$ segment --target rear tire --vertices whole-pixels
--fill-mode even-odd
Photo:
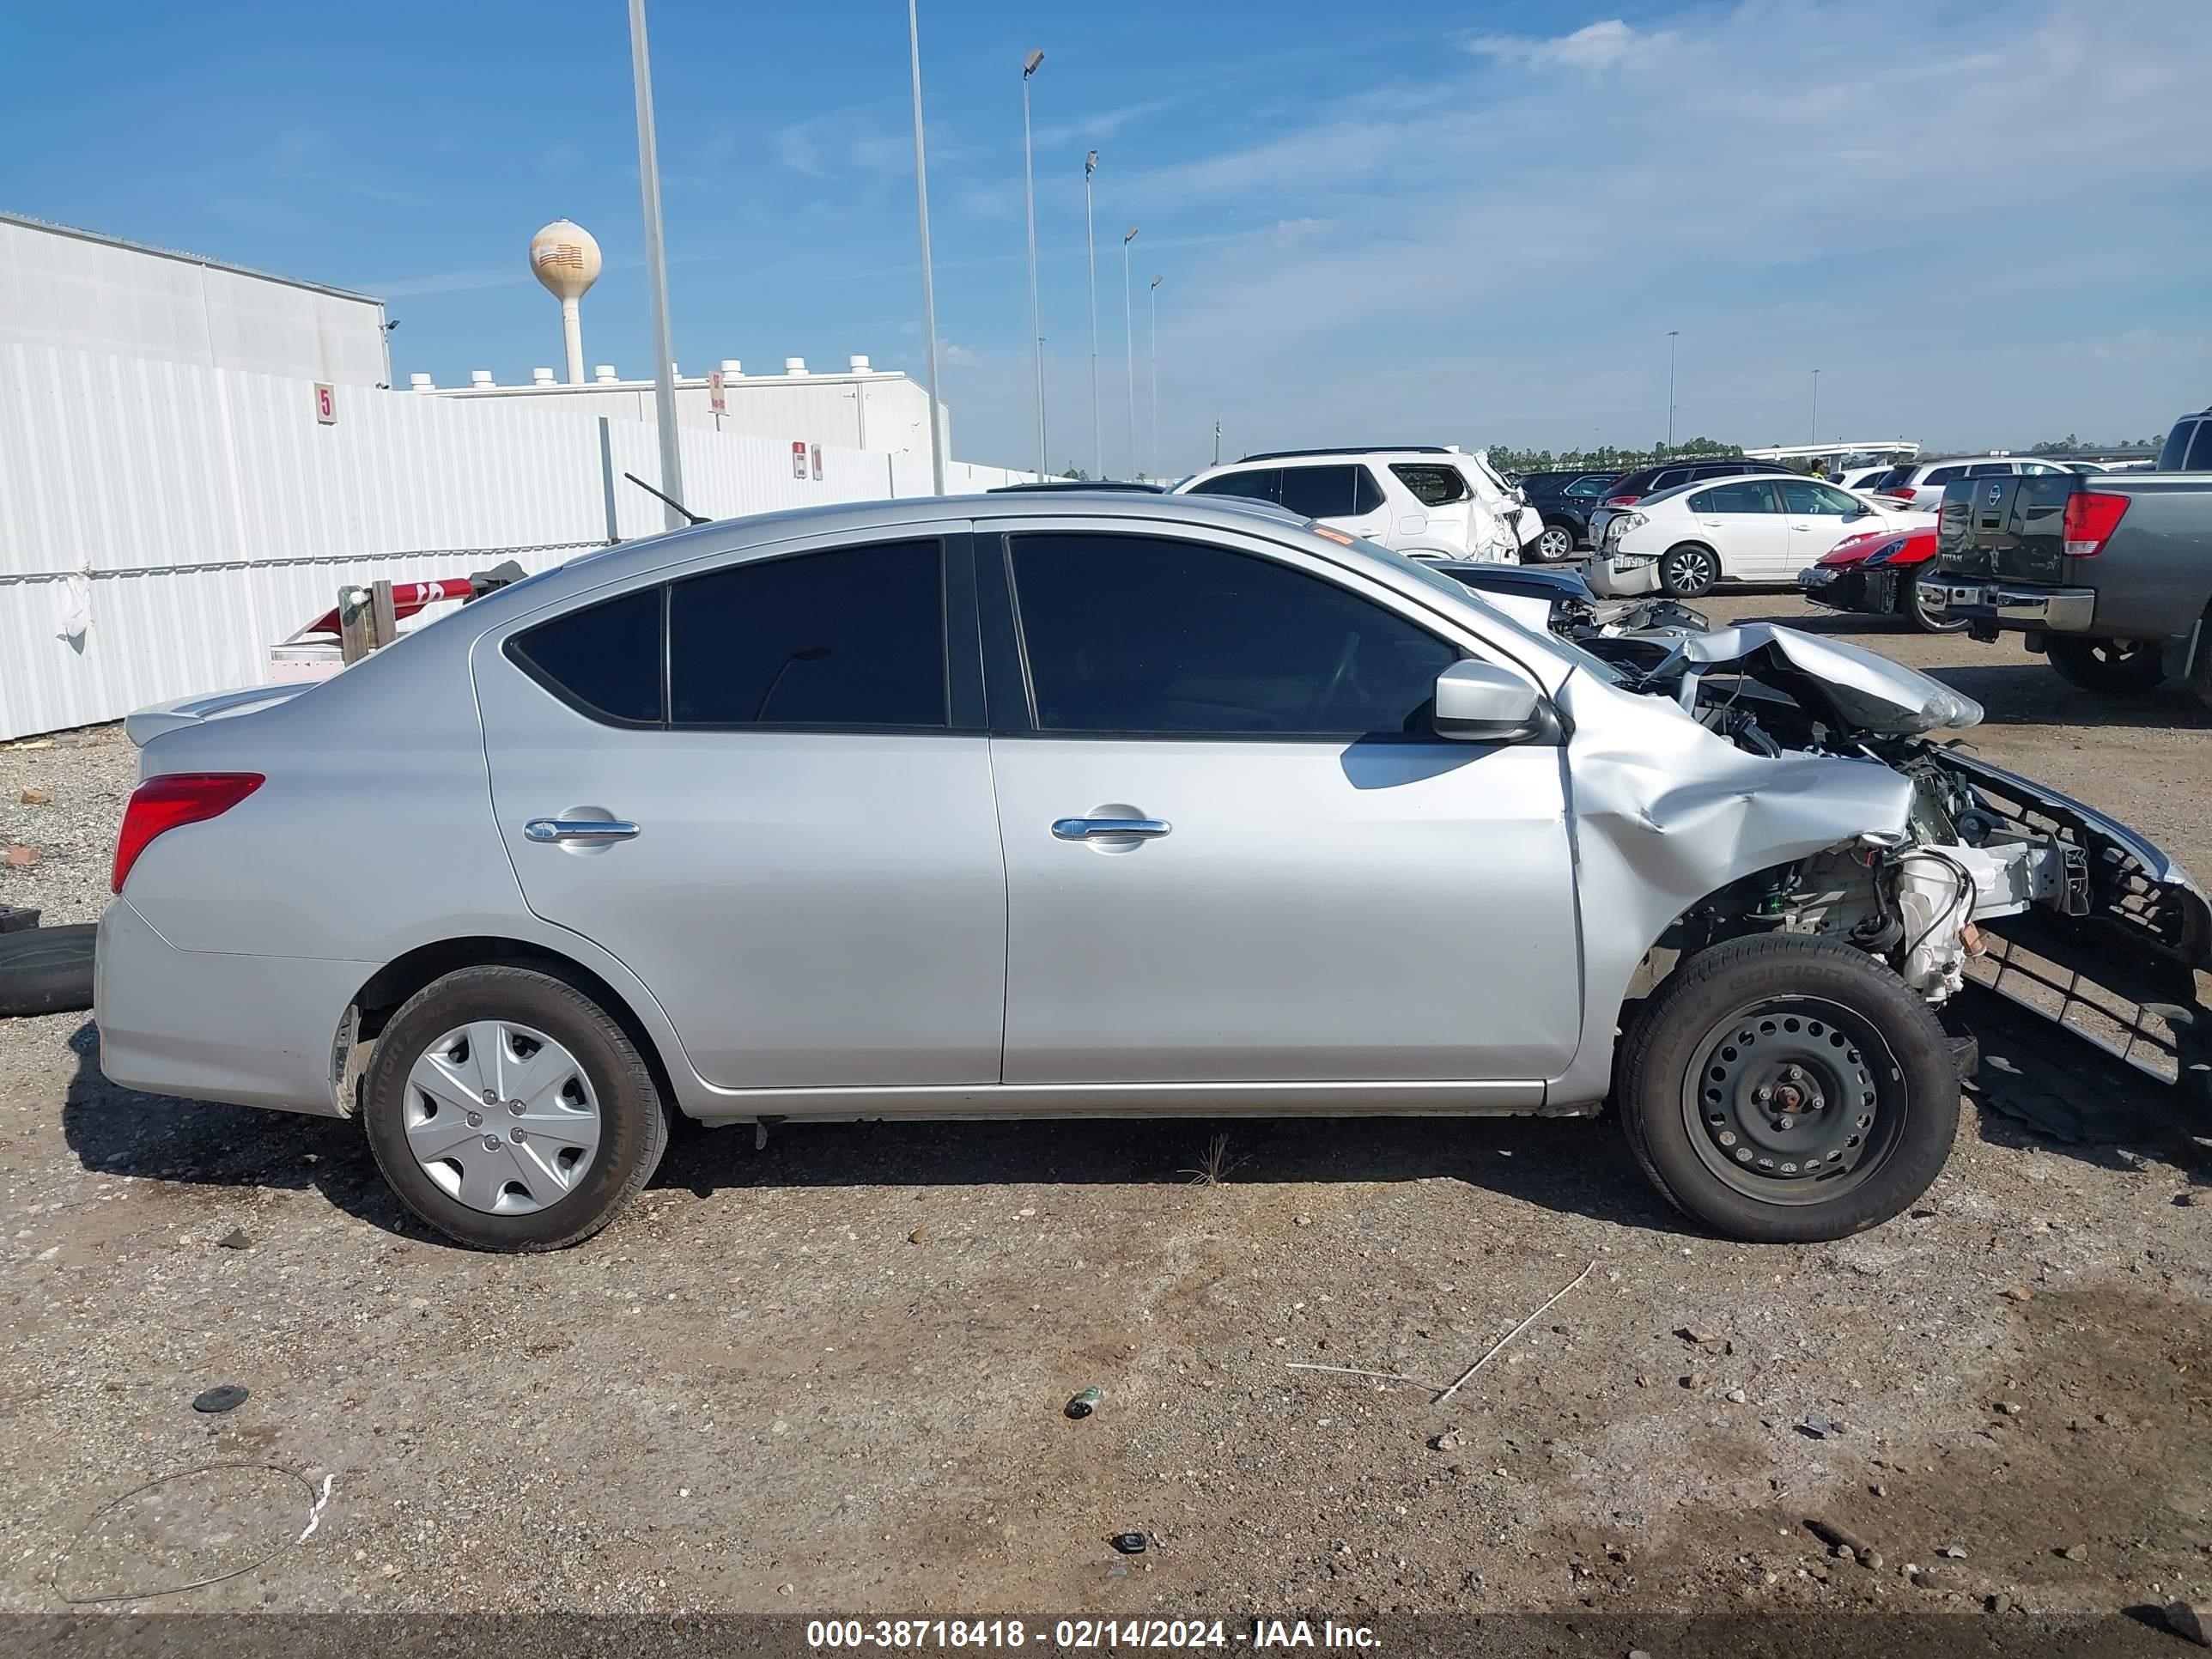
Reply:
[[[2212,708],[2212,607],[2209,607],[2199,629],[2195,659],[2190,668],[2188,684],[2200,701],[2209,708]]]
[[[1935,635],[1953,634],[1963,631],[1968,625],[1966,617],[1954,618],[1933,614],[1929,611],[1921,590],[1921,583],[1917,574],[1906,573],[1900,577],[1896,602],[1897,611],[1911,626],[1920,632]]]
[[[92,1009],[94,1002],[96,927],[92,924],[70,924],[0,935],[0,1017],[28,1017]]]
[[[2050,665],[2063,678],[2081,690],[2104,696],[2136,696],[2154,690],[2165,680],[2161,645],[2156,641],[2130,641],[2051,636],[2045,640]]]
[[[1675,1207],[1723,1234],[1755,1243],[1804,1243],[1838,1239],[1887,1221],[1923,1194],[1943,1167],[1955,1135],[1960,1095],[1951,1044],[1931,1011],[1887,965],[1837,940],[1768,935],[1722,944],[1685,959],[1639,1012],[1624,1044],[1614,1096],[1631,1146],[1649,1179]]]
[[[1660,584],[1669,595],[1680,599],[1698,599],[1710,592],[1722,573],[1718,556],[1711,548],[1690,542],[1668,549],[1659,562]]]
[[[1547,521],[1529,551],[1533,562],[1546,564],[1564,562],[1571,558],[1576,550],[1577,535],[1572,526],[1564,521]]]
[[[670,1109],[638,1047],[605,1008],[577,988],[543,972],[511,965],[462,969],[432,982],[402,1006],[380,1036],[363,1091],[367,1133],[377,1163],[403,1202],[421,1218],[456,1241],[479,1249],[514,1252],[556,1250],[589,1237],[610,1222],[654,1173],[667,1144]]]

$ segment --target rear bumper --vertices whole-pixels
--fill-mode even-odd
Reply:
[[[1886,613],[1896,609],[1899,573],[1889,568],[1866,568],[1863,564],[1840,567],[1812,567],[1800,572],[1796,581],[1802,596],[1812,603],[1842,611]]]
[[[102,1072],[112,1083],[146,1092],[331,1115],[341,1115],[332,1083],[334,1042],[345,1011],[377,963],[182,951],[169,944],[125,898],[118,897],[104,911],[97,939],[94,999]]]
[[[1931,608],[1948,616],[1990,626],[2040,632],[2078,633],[2087,630],[2094,623],[2097,596],[2094,589],[2008,584],[1986,579],[1937,575],[1923,584]]]
[[[1659,562],[1656,556],[1599,552],[1584,560],[1583,568],[1593,592],[1600,598],[1614,599],[1637,598],[1660,592]]]

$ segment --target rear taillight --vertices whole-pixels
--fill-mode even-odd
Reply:
[[[1639,495],[1628,494],[1612,496],[1607,499],[1603,505],[1612,507],[1623,507],[1633,506],[1642,499]]]
[[[1909,505],[1915,501],[1915,490],[1909,485],[1889,488],[1875,492],[1882,498]]]
[[[2069,497],[2063,508],[2062,533],[2066,556],[2087,557],[2098,555],[2122,520],[2130,504],[2130,496],[2093,491],[2079,491]]]
[[[139,854],[159,836],[175,827],[218,817],[254,792],[264,781],[264,775],[240,773],[219,774],[173,774],[155,777],[139,785],[130,798],[120,831],[112,872],[112,890],[119,894]]]

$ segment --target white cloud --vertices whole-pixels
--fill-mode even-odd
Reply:
[[[1590,23],[1565,35],[1547,39],[1493,34],[1470,35],[1462,43],[1469,52],[1505,62],[1589,70],[1607,70],[1668,38],[1666,34],[1642,35],[1623,20],[1616,18]]]

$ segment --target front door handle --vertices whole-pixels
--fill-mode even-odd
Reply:
[[[1054,821],[1051,827],[1054,836],[1069,841],[1109,838],[1148,839],[1166,836],[1172,828],[1167,821],[1149,818],[1097,817],[1070,817]]]
[[[634,839],[641,833],[639,825],[628,821],[550,818],[540,818],[530,820],[523,826],[525,837],[534,843],[553,843],[567,842],[600,843]]]

